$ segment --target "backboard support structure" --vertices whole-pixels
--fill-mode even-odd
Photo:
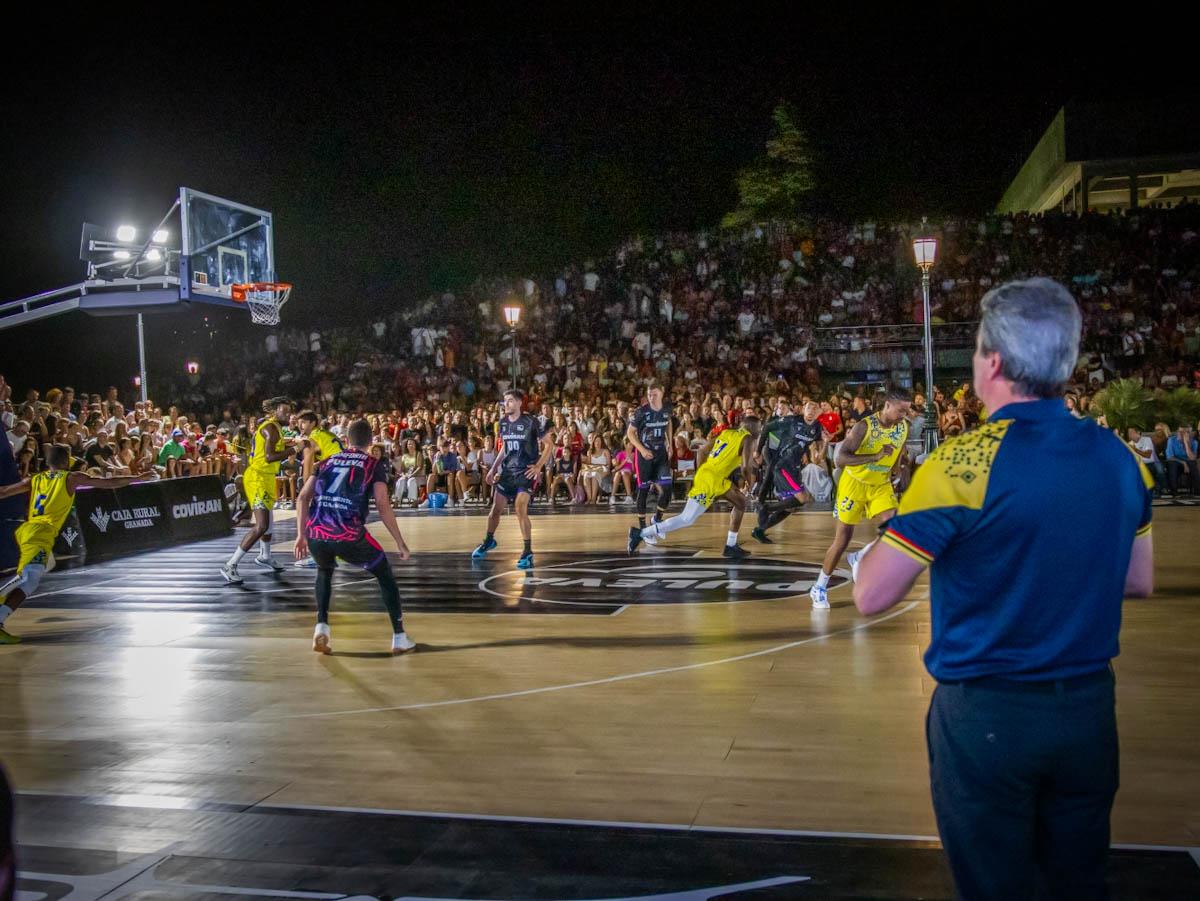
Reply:
[[[177,198],[161,221],[140,239],[135,228],[131,237],[121,229],[84,223],[79,258],[87,264],[85,281],[0,304],[0,331],[75,311],[101,316],[136,315],[143,401],[147,391],[143,321],[143,313],[179,312],[195,302],[248,311],[244,290],[234,299],[233,285],[276,282],[273,215],[268,211],[182,186]],[[278,308],[289,298],[290,285],[279,295],[273,322],[278,322]],[[171,227],[178,212],[177,228]]]

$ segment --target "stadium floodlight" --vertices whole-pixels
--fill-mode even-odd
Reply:
[[[116,232],[117,240],[123,242],[131,242],[135,240],[136,236],[136,230],[133,226],[123,225],[117,228]]]
[[[169,231],[165,229],[158,229],[153,234],[153,243],[158,244],[165,244],[169,238]]]
[[[510,329],[515,329],[519,323],[522,312],[522,305],[515,303],[510,303],[503,306],[503,311],[505,319]]]
[[[932,340],[930,289],[931,281],[930,272],[936,260],[937,248],[937,239],[933,237],[918,237],[913,240],[914,259],[922,274],[923,316],[924,322],[926,418],[924,433],[926,453],[932,452],[937,447],[938,423],[933,399],[934,393],[934,362]]]
[[[935,263],[937,251],[937,239],[932,237],[920,237],[913,240],[913,247],[916,264],[922,271],[927,273]]]
[[[150,262],[159,262],[162,258],[161,252],[156,248],[152,248],[145,254],[145,259]]]
[[[130,259],[131,255],[129,251],[125,250],[118,250],[113,253],[114,259],[119,260],[126,260]]]

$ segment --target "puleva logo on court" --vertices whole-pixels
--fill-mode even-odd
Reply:
[[[732,601],[775,600],[805,595],[817,579],[822,564],[755,557],[741,563],[687,554],[637,558],[613,557],[553,564],[530,571],[510,570],[480,581],[479,589],[508,599],[516,596],[549,603],[640,604],[723,603]],[[828,583],[831,589],[847,583],[847,577],[838,571]]]

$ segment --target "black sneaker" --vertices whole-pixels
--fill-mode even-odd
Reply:
[[[768,537],[764,529],[760,528],[754,528],[751,533],[752,537],[759,542],[765,544],[774,544],[773,540]]]
[[[636,553],[639,546],[643,542],[641,531],[642,530],[635,526],[630,528],[627,549],[628,553],[632,555]]]
[[[727,545],[723,551],[723,557],[730,559],[739,560],[751,556],[751,553],[736,545],[732,546]]]

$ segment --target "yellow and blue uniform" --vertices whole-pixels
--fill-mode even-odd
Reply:
[[[941,445],[918,470],[880,540],[924,565],[932,565],[931,642],[924,660],[929,671],[940,683],[998,675],[1008,679],[1057,680],[1103,671],[1116,654],[1124,586],[1134,538],[1150,532],[1152,476],[1123,441],[1091,421],[1072,418],[1059,398],[1006,405],[987,424]]]
[[[692,488],[688,495],[689,499],[695,500],[708,509],[716,499],[728,491],[733,486],[730,477],[742,464],[742,449],[744,441],[749,437],[749,432],[743,428],[724,429],[716,438],[712,449],[705,461],[696,471]]]
[[[69,473],[65,470],[51,470],[33,475],[31,479],[28,520],[17,528],[15,535],[19,549],[18,572],[29,565],[41,565],[51,569],[53,544],[71,510],[74,502],[73,494],[68,490],[67,481]]]
[[[891,453],[875,462],[846,467],[839,480],[837,502],[834,508],[834,516],[842,523],[854,525],[877,516],[898,506],[898,501],[891,483],[891,471],[902,451],[909,434],[909,424],[906,418],[890,426],[884,424],[877,413],[865,417],[866,433],[855,454],[872,455],[887,445],[894,447]]]
[[[276,479],[280,470],[280,463],[267,461],[268,442],[267,429],[273,424],[279,432],[280,438],[275,442],[273,450],[277,452],[283,449],[285,444],[281,428],[276,420],[272,418],[260,424],[253,435],[249,461],[243,477],[243,486],[251,508],[273,510],[277,497]]]
[[[328,430],[316,427],[308,436],[308,440],[312,442],[317,452],[316,461],[324,461],[337,454],[343,452],[344,448],[337,436]]]

